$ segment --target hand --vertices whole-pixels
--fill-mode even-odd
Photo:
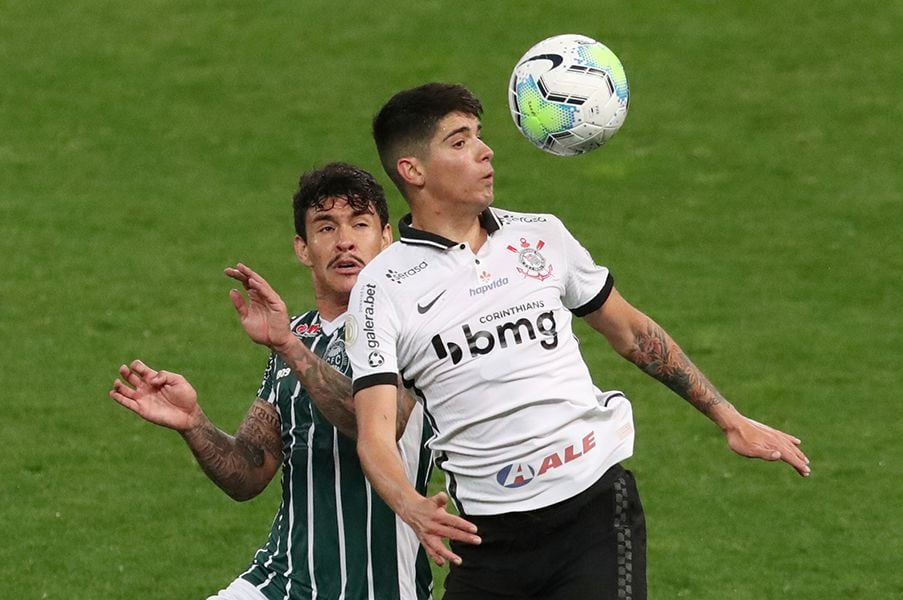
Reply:
[[[135,360],[129,366],[123,365],[118,369],[123,381],[117,378],[109,394],[112,399],[150,422],[179,431],[185,431],[198,426],[206,418],[197,401],[197,393],[186,379],[179,374],[162,371],[155,371],[139,360]]]
[[[444,566],[446,558],[457,564],[461,564],[462,559],[445,546],[442,539],[446,538],[471,544],[481,544],[481,539],[476,535],[477,529],[475,525],[458,516],[448,513],[446,509],[448,498],[446,494],[441,492],[429,498],[420,496],[416,502],[408,506],[403,519],[411,526],[430,558],[439,566]]]
[[[230,290],[230,297],[240,319],[242,326],[250,338],[256,343],[267,346],[275,350],[289,345],[295,339],[290,330],[289,318],[286,306],[281,297],[272,288],[264,278],[242,263],[238,263],[235,267],[226,268],[224,274],[240,282],[248,295],[247,301],[236,289]]]
[[[748,418],[741,415],[737,425],[725,430],[729,447],[735,452],[743,456],[771,461],[781,460],[789,464],[802,476],[809,476],[811,471],[809,465],[810,461],[798,447],[801,443],[800,439]]]

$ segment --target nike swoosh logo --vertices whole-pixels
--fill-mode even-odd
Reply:
[[[520,63],[524,64],[531,61],[538,60],[549,60],[552,64],[550,70],[555,68],[559,66],[563,61],[563,56],[556,54],[543,54],[539,55],[533,56]]]
[[[417,309],[420,314],[424,314],[432,308],[432,307],[447,290],[443,290],[442,292],[426,305],[417,304]]]

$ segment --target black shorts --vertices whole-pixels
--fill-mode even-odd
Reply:
[[[461,566],[452,565],[445,583],[445,600],[646,600],[646,539],[645,520],[633,474],[616,464],[587,490],[570,499],[538,510],[489,516],[465,516],[477,525],[482,544],[475,546],[452,541],[452,550],[464,560]]]

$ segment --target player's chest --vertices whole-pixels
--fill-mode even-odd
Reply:
[[[419,264],[421,270],[411,278],[418,282],[401,291],[405,309],[402,314],[403,327],[412,342],[421,341],[449,328],[469,324],[472,328],[516,316],[515,320],[535,317],[544,312],[560,308],[566,267],[564,254],[540,236],[495,236],[476,253],[460,245]]]

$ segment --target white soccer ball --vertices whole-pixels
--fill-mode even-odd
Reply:
[[[599,147],[611,138],[624,123],[628,112],[629,92],[626,73],[618,57],[602,43],[583,35],[567,34],[548,38],[531,47],[518,62],[512,73],[509,88],[509,107],[516,126],[527,139],[546,152],[561,156],[581,154]]]

